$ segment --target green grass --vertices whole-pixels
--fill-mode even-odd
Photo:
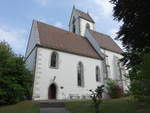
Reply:
[[[6,106],[1,106],[0,109],[0,113],[40,113],[39,105],[36,103],[32,101],[25,101],[18,103],[18,104]]]
[[[115,99],[103,100],[105,101],[101,104],[100,113],[150,113],[150,105],[146,104],[147,105],[140,103],[139,103],[135,101],[128,98],[124,98],[120,99]],[[93,111],[95,111],[91,101],[89,100],[87,101],[75,101],[65,102],[67,109],[73,113],[96,113]]]
[[[100,110],[101,112],[99,113],[150,113],[150,104],[147,104],[139,103],[130,98],[122,98],[120,99],[112,99],[104,100],[100,107],[101,107]],[[39,106],[38,104],[32,101],[24,101],[17,104],[8,106],[4,106],[0,107],[0,113],[40,113]],[[95,113],[94,110],[94,106],[93,108],[92,101],[90,100],[82,100],[78,101],[65,101],[66,107],[71,113]]]

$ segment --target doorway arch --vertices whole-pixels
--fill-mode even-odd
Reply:
[[[57,86],[53,83],[49,86],[48,93],[48,99],[56,99],[57,90]]]

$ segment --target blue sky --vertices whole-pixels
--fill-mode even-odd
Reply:
[[[0,41],[4,40],[8,42],[16,53],[24,55],[27,43],[29,37],[29,33],[31,28],[32,20],[34,19],[39,20],[52,25],[68,30],[68,24],[70,17],[73,5],[77,8],[86,12],[88,11],[91,16],[92,16],[96,23],[96,30],[99,32],[107,34],[113,37],[114,38],[116,34],[115,34],[118,30],[121,23],[117,23],[119,22],[113,20],[113,15],[112,17],[113,11],[113,6],[108,1],[110,0],[1,0],[0,3]],[[121,45],[118,41],[117,44]]]

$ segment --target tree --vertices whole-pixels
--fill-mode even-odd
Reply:
[[[104,85],[100,85],[102,86],[98,86],[95,90],[96,91],[89,90],[91,93],[91,97],[94,105],[95,111],[95,113],[99,113],[100,111],[99,106],[100,108],[100,104],[102,101],[102,94],[104,91]]]
[[[32,77],[32,74],[26,69],[24,59],[23,61],[23,57],[19,56],[18,56],[14,53],[13,52],[9,45],[5,42],[0,42],[0,105],[8,104],[12,104],[20,101],[25,99],[29,99],[31,96]]]
[[[140,64],[142,61],[141,57],[139,56],[142,55],[144,53],[150,53],[150,29],[149,31],[150,27],[150,10],[149,5],[150,7],[150,1],[148,0],[111,0],[111,1],[114,5],[114,18],[119,21],[123,21],[123,25],[121,26],[117,36],[116,39],[121,40],[123,44],[123,45],[126,49],[128,51],[124,53],[124,57],[125,56],[123,60],[126,65],[127,63],[128,68],[129,68],[136,65],[136,64]]]
[[[150,102],[150,54],[144,54],[142,58],[143,62],[140,64],[135,66],[138,70],[139,68],[138,72],[136,72],[132,71],[130,74],[130,78],[132,82],[131,83],[131,90],[133,94],[135,97],[136,98],[141,101],[143,101]]]
[[[145,64],[145,60],[146,60],[144,55],[146,54],[150,54],[150,8],[150,1],[148,0],[111,0],[111,3],[114,4],[114,18],[118,21],[123,21],[123,25],[120,28],[120,29],[116,38],[117,39],[122,41],[123,45],[126,49],[126,51],[127,52],[123,53],[124,57],[122,60],[127,67],[130,68],[129,76],[131,83],[131,88],[132,94],[136,97],[140,97],[144,98],[147,94],[148,97],[148,94],[146,93],[150,93],[148,81],[148,76],[150,76],[144,69],[144,68],[148,71],[147,66],[150,66],[147,64]],[[145,79],[146,77],[147,79],[147,80]]]

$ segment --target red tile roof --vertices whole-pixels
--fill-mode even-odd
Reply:
[[[55,27],[47,24],[45,24],[41,22],[37,22],[38,31],[39,33],[40,45],[44,47],[50,48],[67,52],[84,56],[95,58],[99,59],[100,57],[93,47],[90,44],[86,39],[86,38],[79,35],[75,34],[71,32],[66,31],[62,29],[58,28]]]
[[[99,44],[101,48],[109,50],[120,54],[123,53],[122,49],[116,44],[110,36],[106,35],[103,34],[95,31],[90,30],[91,35],[92,35]]]

